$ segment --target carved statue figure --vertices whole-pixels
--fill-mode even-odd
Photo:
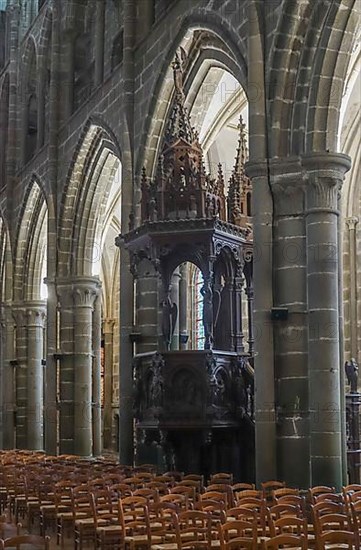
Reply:
[[[203,322],[205,333],[205,349],[211,349],[213,342],[213,293],[211,285],[209,281],[205,280],[204,284],[201,289],[201,293],[203,297]]]
[[[345,371],[350,388],[352,393],[357,393],[358,389],[358,365],[355,359],[353,358],[352,357],[350,362],[346,361],[345,366]]]
[[[149,390],[149,402],[150,406],[157,407],[161,407],[163,404],[163,392],[164,380],[162,372],[165,364],[164,360],[161,354],[157,352],[153,358],[151,370],[152,373]]]
[[[177,319],[178,311],[177,305],[171,301],[170,294],[170,289],[169,289],[166,297],[162,303],[163,316],[162,323],[162,332],[166,348],[168,350],[170,349],[171,341],[174,332]]]

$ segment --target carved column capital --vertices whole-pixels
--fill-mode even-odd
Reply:
[[[26,303],[26,307],[27,327],[32,326],[36,327],[43,328],[45,323],[46,317],[46,303],[43,301],[39,301],[35,302],[30,302]]]
[[[274,202],[275,215],[282,216],[302,214],[304,210],[304,197],[305,183],[302,171],[301,163],[299,157],[289,157],[285,158],[275,158],[270,161],[270,181]]]
[[[57,291],[60,299],[63,303],[77,307],[93,307],[96,299],[100,295],[101,289],[101,283],[98,277],[84,276],[85,277],[80,276],[69,279],[62,279],[57,281]]]
[[[351,216],[353,217],[346,218],[345,221],[349,231],[355,230],[357,225],[359,221],[359,218],[355,216]]]
[[[306,213],[310,213],[320,211],[332,212],[338,214],[338,201],[345,174],[351,168],[351,160],[347,155],[336,153],[314,153],[302,156],[302,164],[304,171],[304,178],[306,181]]]
[[[105,318],[103,321],[103,330],[104,334],[112,334],[114,329],[115,321],[115,319],[109,318]]]
[[[11,312],[14,320],[17,327],[24,326],[26,326],[26,306],[22,303],[16,303],[14,304],[13,304]]]

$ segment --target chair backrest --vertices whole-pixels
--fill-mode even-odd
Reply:
[[[189,504],[188,495],[186,494],[181,494],[173,493],[175,494],[170,494],[161,496],[160,499],[160,503],[166,503],[175,504],[179,509],[186,510],[189,508]]]
[[[325,550],[333,544],[332,548],[339,548],[339,546],[334,545],[341,545],[343,549],[347,548],[350,550],[357,548],[356,543],[356,539],[355,534],[349,531],[337,530],[332,531],[328,531],[320,535],[318,541],[318,546],[319,550]]]
[[[6,549],[7,548],[16,548],[16,550],[21,550],[29,545],[35,546],[34,550],[49,550],[50,546],[50,536],[43,537],[36,535],[18,535],[20,536],[11,537],[1,541],[1,545],[0,548]]]
[[[335,493],[335,489],[334,487],[326,486],[316,486],[309,489],[309,495],[311,503],[315,503],[315,497],[321,494],[328,493]]]
[[[257,525],[258,524],[242,520],[236,520],[232,521],[229,521],[223,524],[220,524],[218,528],[221,548],[227,548],[227,543],[231,540],[235,541],[237,539],[247,539],[252,542],[253,548],[257,548]]]
[[[291,548],[294,550],[298,549],[301,550],[307,550],[307,540],[304,536],[300,536],[287,534],[283,534],[272,537],[264,542],[264,550],[277,550],[281,548]]]
[[[159,502],[159,493],[157,489],[153,489],[151,488],[148,487],[144,488],[138,489],[133,492],[133,496],[141,496],[147,499],[148,503],[155,503]]]
[[[272,490],[272,494],[274,498],[278,498],[284,496],[292,495],[299,496],[299,489],[284,487],[281,488]]]
[[[233,474],[231,473],[219,472],[221,473],[217,473],[210,476],[210,484],[219,483],[217,482],[232,484],[233,482]]]
[[[295,534],[299,536],[303,535],[307,540],[307,522],[305,518],[296,517],[288,516],[283,516],[273,522],[271,531],[274,536],[285,534]]]
[[[296,505],[286,504],[277,504],[270,507],[270,512],[272,519],[276,520],[284,516],[289,516],[294,517],[303,518],[303,512],[300,506]]]

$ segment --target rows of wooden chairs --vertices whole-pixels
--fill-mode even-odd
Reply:
[[[40,538],[45,549],[50,541],[45,537],[52,526],[56,531],[58,544],[63,545],[66,537],[73,537],[75,550],[81,550],[89,543],[95,548],[116,550],[146,548],[157,550],[180,550],[194,548],[255,548],[270,549],[288,547],[305,549],[360,548],[361,520],[361,485],[344,486],[342,493],[337,493],[333,487],[312,487],[306,494],[279,481],[269,481],[262,484],[258,491],[253,484],[235,483],[230,473],[213,474],[206,484],[202,475],[173,472],[157,475],[153,465],[144,465],[133,468],[120,465],[110,459],[88,460],[70,455],[49,457],[42,453],[12,452],[0,452],[0,508],[7,511],[15,524],[21,518],[29,530],[40,529]]]

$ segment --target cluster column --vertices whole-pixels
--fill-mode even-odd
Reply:
[[[104,432],[103,441],[105,449],[111,448],[112,440],[112,404],[113,370],[113,336],[115,320],[113,319],[105,319],[103,323],[104,345],[105,366],[104,367]]]
[[[14,420],[15,402],[15,384],[14,367],[12,361],[14,357],[14,351],[15,325],[10,304],[4,304],[2,310],[3,329],[2,346],[2,362],[3,366],[2,375],[2,393],[3,415],[3,449],[13,449],[15,445],[15,424]]]
[[[98,356],[100,352],[99,319],[100,312],[95,304],[100,292],[100,280],[95,277],[75,277],[71,280],[64,280],[58,281],[57,289],[60,299],[61,310],[60,325],[60,404],[60,453],[73,453],[83,456],[90,456],[95,452],[99,452],[100,442],[99,415],[94,409],[98,407],[100,392],[100,360]]]
[[[26,331],[27,327],[26,308],[22,305],[17,305],[12,308],[16,326],[16,360],[12,363],[15,367],[16,409],[15,407],[16,429],[16,447],[20,449],[27,449],[27,423],[26,419],[27,411],[27,360]]]
[[[274,159],[271,164],[271,185],[274,201],[274,306],[286,309],[286,318],[273,321],[275,356],[275,372],[277,421],[277,443],[278,473],[280,479],[284,479],[289,486],[309,487],[310,481],[309,469],[305,466],[309,458],[309,410],[308,387],[307,308],[306,277],[306,237],[304,213],[304,189],[300,159],[296,156],[285,159]],[[293,459],[289,459],[291,452]]]
[[[84,279],[74,281],[73,288],[74,310],[74,350],[73,354],[74,362],[74,450],[76,454],[83,456],[91,456],[93,449],[92,443],[93,441],[92,395],[93,383],[92,379],[93,365],[93,336],[92,332],[93,322],[93,310],[96,299],[99,293],[100,284],[98,280]]]
[[[347,155],[331,153],[315,153],[302,157],[302,164],[306,171],[307,186],[306,191],[306,227],[307,263],[308,333],[309,385],[310,413],[310,463],[311,485],[332,485],[340,488],[342,484],[342,445],[341,436],[343,417],[340,392],[345,390],[340,385],[339,315],[338,268],[339,257],[338,236],[338,197],[345,174],[350,169],[350,159]]]
[[[43,372],[44,368],[43,364],[44,350],[44,328],[46,317],[46,305],[42,302],[35,302],[27,305],[27,366],[27,445],[29,449],[36,450],[43,450],[44,446],[44,411]]]

